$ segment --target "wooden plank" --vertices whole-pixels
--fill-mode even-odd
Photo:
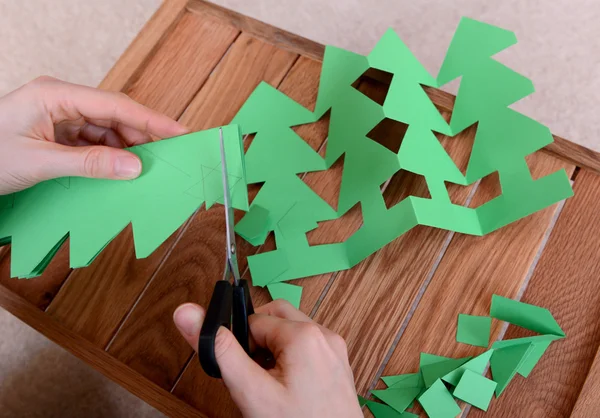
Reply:
[[[171,388],[191,355],[191,349],[179,335],[171,320],[173,311],[179,304],[189,301],[207,304],[214,288],[214,282],[221,277],[224,269],[225,227],[222,206],[217,205],[207,211],[201,211],[195,216],[170,256],[150,284],[109,347],[109,352],[162,387]],[[275,86],[279,85],[298,57],[294,54],[280,50],[255,38],[242,34],[236,41],[226,57],[182,117],[188,125],[196,129],[228,123],[257,85],[263,80]],[[242,270],[252,248],[249,244],[239,239],[238,254]],[[295,92],[302,92],[303,85],[298,83]],[[237,212],[238,219],[243,212]]]
[[[326,296],[315,315],[315,320],[346,338],[357,389],[360,394],[367,393],[373,379],[389,350],[416,297],[449,237],[449,232],[440,229],[418,226],[395,240],[351,270],[337,274]],[[411,195],[423,196],[427,188],[424,178],[403,171],[399,176],[395,176],[386,190],[385,196],[388,202],[398,202]],[[475,133],[475,129],[468,129],[461,137],[451,138],[444,137],[441,142],[450,152],[459,168],[466,169]],[[453,202],[465,204],[472,187],[463,187],[455,185],[448,189]]]
[[[0,305],[13,315],[68,351],[94,368],[133,394],[169,416],[174,417],[205,417],[201,413],[175,397],[167,391],[149,382],[143,377],[118,361],[104,351],[56,321],[16,294],[0,286]]]
[[[170,31],[184,14],[188,0],[164,0],[162,4],[152,17],[145,25],[117,62],[111,69],[100,84],[99,88],[115,91],[122,91],[134,75],[144,67],[144,63],[152,54],[160,42]]]
[[[174,394],[201,411],[212,417],[227,417],[239,414],[232,402],[227,391],[221,382],[208,378],[200,368],[196,357],[194,356],[173,391]],[[316,101],[318,82],[321,66],[318,62],[302,57],[295,65],[281,85],[280,90],[306,107],[312,108]],[[186,299],[187,294],[172,302],[171,311],[180,303],[188,301],[194,301],[206,305],[214,287],[214,282],[213,278],[218,277],[223,268],[220,256],[223,252],[225,235],[222,211],[220,209],[215,221],[218,225],[212,227],[218,230],[218,238],[217,251],[210,260],[205,260],[204,265],[210,261],[215,263],[214,270],[210,272],[210,279],[200,288],[195,271],[189,271],[184,275],[194,279],[188,280],[199,290],[189,289],[185,291],[195,297]],[[319,123],[298,128],[298,133],[314,148],[318,148],[318,143],[323,143],[327,133],[327,127]],[[238,259],[242,264],[241,269],[246,263],[246,257],[256,251],[256,248],[238,245]],[[267,299],[266,292],[253,289],[253,300],[256,306],[261,306]],[[173,340],[177,339],[177,349],[182,351],[186,350],[184,341],[178,335],[174,327],[169,324]],[[192,242],[186,245],[193,246],[196,252],[206,244],[203,237],[198,233],[195,239],[196,243]],[[188,347],[187,353],[192,354]],[[264,295],[259,299],[258,294]],[[178,273],[177,277],[183,276]]]
[[[477,417],[524,416],[566,417],[570,414],[575,404],[598,349],[600,342],[600,283],[598,279],[600,272],[598,257],[600,253],[600,224],[597,219],[600,208],[600,176],[586,171],[581,171],[576,178],[574,188],[575,196],[567,201],[523,297],[523,301],[548,308],[566,333],[567,338],[552,344],[528,378],[515,378],[499,399],[493,400],[487,414],[483,415],[473,409],[469,416]],[[524,330],[510,326],[504,339],[523,337]],[[599,409],[587,409],[580,412],[587,417],[598,416]],[[598,398],[597,392],[591,396]],[[584,397],[582,407],[586,404]]]
[[[484,350],[455,342],[456,321],[459,313],[488,315],[492,293],[515,298],[523,283],[540,247],[547,229],[557,209],[555,205],[505,227],[500,230],[482,237],[455,234],[429,284],[425,284],[422,297],[402,334],[393,337],[400,338],[383,372],[383,376],[417,371],[420,351],[454,357],[471,355]],[[564,168],[571,174],[574,166],[567,166],[561,161],[542,153],[536,153],[528,159],[533,178],[537,178]],[[477,207],[500,193],[498,181],[493,177],[486,177],[480,184],[471,203],[471,207]],[[497,338],[500,328],[495,322],[492,332],[492,340]]]
[[[267,24],[233,11],[203,0],[190,0],[188,6],[189,11],[211,15],[218,19],[231,25],[252,36],[274,45],[278,48],[286,50],[317,60],[321,61],[324,53],[324,46],[320,44],[276,27]]]
[[[148,259],[136,260],[131,229],[129,225],[100,255],[91,267],[73,272],[46,311],[68,327],[101,346],[106,345],[175,240],[176,233],[164,243]],[[127,92],[131,97],[172,117],[178,117],[210,74],[237,35],[237,30],[209,19],[204,19],[196,14],[187,13],[179,21],[147,64],[146,68],[131,84]],[[198,51],[208,51],[205,55]]]
[[[183,15],[177,25],[159,47],[158,52],[151,57],[142,71],[128,83],[124,91],[131,97],[147,106],[152,108],[173,118],[179,118],[187,106],[207,80],[209,76],[223,57],[239,33],[235,28],[206,16],[189,13]],[[157,88],[158,81],[164,88]]]
[[[584,418],[598,415],[600,408],[600,398],[598,394],[600,390],[600,350],[598,350],[576,402],[571,415],[572,418]]]
[[[10,277],[10,247],[6,246],[6,256],[0,260],[0,285],[18,295],[41,310],[45,310],[59,290],[70,271],[68,247],[58,252],[52,260],[44,273],[39,277],[28,279],[19,279]],[[63,244],[68,246],[68,243]]]

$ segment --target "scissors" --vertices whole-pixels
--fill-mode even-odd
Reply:
[[[221,378],[221,373],[215,355],[215,340],[218,329],[222,326],[230,329],[247,354],[251,354],[249,345],[250,335],[248,323],[248,316],[254,314],[254,310],[247,281],[240,278],[234,229],[234,215],[228,181],[224,142],[222,129],[219,129],[222,176],[226,224],[226,240],[227,244],[225,268],[223,278],[216,283],[199,338],[198,351],[199,361],[206,374],[214,378]],[[229,282],[232,276],[233,283]]]

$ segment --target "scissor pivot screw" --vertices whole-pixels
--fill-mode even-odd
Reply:
[[[230,252],[233,254],[235,254],[235,245],[232,244],[230,248]]]

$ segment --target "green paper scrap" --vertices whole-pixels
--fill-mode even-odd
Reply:
[[[428,388],[432,386],[434,382],[456,369],[468,362],[473,357],[464,357],[466,358],[453,359],[449,359],[440,361],[430,364],[425,365],[421,367],[421,371],[425,385]]]
[[[390,376],[385,376],[381,378],[388,387],[398,388],[415,387],[420,387],[424,386],[421,373],[412,373],[410,374],[406,374]]]
[[[522,327],[541,334],[549,334],[564,337],[565,333],[558,324],[548,309],[543,308],[493,294],[490,315],[494,318],[505,321],[511,324]]]
[[[491,357],[490,362],[491,369],[493,380],[498,384],[495,390],[496,394],[496,397],[499,397],[515,375],[523,362],[531,352],[533,348],[533,344],[529,343],[516,345],[499,349],[495,349]]]
[[[442,381],[438,379],[417,399],[427,414],[431,418],[454,418],[461,413],[461,409],[455,401],[452,395],[445,386]]]
[[[483,316],[476,316],[463,314],[459,314],[458,319],[458,324],[456,337],[456,341],[460,343],[468,344],[487,348],[489,344],[489,339],[491,327],[491,317]]]
[[[548,128],[508,107],[533,92],[531,81],[496,61],[492,56],[517,42],[512,32],[464,17],[459,24],[437,78],[429,74],[394,31],[388,29],[367,57],[330,46],[325,51],[315,112],[310,111],[266,83],[260,83],[232,121],[241,125],[242,133],[256,135],[246,155],[248,184],[263,183],[248,213],[238,224],[237,231],[252,244],[260,245],[271,232],[275,235],[276,250],[248,257],[248,262],[254,284],[262,286],[351,268],[415,226],[424,225],[475,235],[484,235],[573,195],[569,180],[564,169],[534,181],[525,158],[554,141]],[[305,234],[319,227],[320,222],[339,218],[358,204],[362,211],[363,225],[345,241],[321,245],[310,245]],[[502,194],[476,208],[453,204],[448,193],[447,184],[470,185],[494,172],[499,172]],[[424,177],[432,198],[408,197],[388,209],[381,193],[381,185],[401,169]],[[301,173],[327,170],[342,158],[344,163],[337,207],[332,207],[301,180]],[[452,137],[474,124],[478,126],[466,173],[462,173],[436,137],[436,131]],[[371,67],[392,74],[392,80],[384,103],[380,105],[355,88],[357,79]],[[424,91],[423,86],[438,87],[457,78],[462,78],[451,120],[447,123]],[[291,128],[318,120],[330,111],[329,133],[323,158]],[[366,136],[386,118],[408,124],[404,138],[398,138],[399,152],[394,152]]]
[[[138,179],[127,181],[102,180],[74,177],[43,182],[31,188],[2,199],[5,203],[0,211],[0,243],[12,243],[11,276],[28,278],[40,275],[66,238],[70,236],[70,263],[73,268],[84,267],[90,264],[96,257],[128,224],[132,224],[137,258],[147,257],[187,220],[205,202],[207,207],[217,202],[222,202],[223,197],[219,135],[218,128],[133,147],[128,149],[142,160],[143,172]],[[248,210],[248,197],[242,143],[239,126],[231,125],[223,128],[232,203],[237,209]]]
[[[268,290],[273,300],[279,299],[283,299],[291,303],[295,307],[299,309],[300,305],[302,290],[302,286],[293,285],[285,283],[274,283],[276,284],[267,285]]]
[[[483,374],[487,368],[489,362],[494,350],[491,349],[470,360],[465,363],[442,377],[442,380],[456,387],[465,371],[468,370],[479,374]]]
[[[503,348],[516,345],[531,343],[532,345],[532,349],[526,358],[524,358],[516,372],[524,377],[528,377],[531,372],[553,340],[554,341],[563,338],[563,337],[552,335],[543,335],[537,336],[499,341],[493,344],[492,348],[497,349]]]
[[[370,402],[369,400],[359,395],[358,396],[358,400],[360,407],[363,407],[365,405],[369,402]]]
[[[401,413],[405,411],[417,397],[421,391],[421,387],[411,387],[407,388],[389,388],[381,390],[373,390],[371,394],[384,402],[398,412]]]
[[[470,370],[465,370],[458,384],[453,392],[453,396],[465,402],[482,410],[487,411],[490,402],[498,383]]]
[[[375,418],[418,418],[418,415],[405,411],[401,413],[397,411],[389,406],[376,402],[371,401],[367,401],[366,405],[373,414]]]

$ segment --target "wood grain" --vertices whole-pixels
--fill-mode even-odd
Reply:
[[[233,404],[228,393],[221,382],[207,377],[201,369],[196,357],[194,356],[173,391],[174,394],[201,411],[212,417],[226,417],[240,415]],[[306,107],[313,107],[316,101],[316,96],[321,65],[313,60],[302,58],[295,65],[280,86],[280,90]],[[318,124],[314,124],[299,128],[299,133],[312,147],[317,148],[317,143],[323,143],[326,137],[327,128]],[[221,262],[210,274],[211,279],[207,279],[209,284],[203,295],[194,301],[206,304],[214,286],[214,278],[218,277],[223,268]],[[252,289],[254,306],[259,306],[270,299],[265,290]],[[222,254],[224,246],[224,225],[221,211],[219,211],[218,227],[220,232],[218,254]],[[238,247],[238,260],[245,262],[246,257],[255,252],[257,248]],[[196,244],[190,242],[196,252],[200,251],[199,243],[203,240],[199,235],[196,239]],[[185,342],[179,337],[180,350],[184,350]],[[197,277],[193,271],[186,274]],[[191,355],[191,351],[187,347],[186,351]],[[177,300],[178,303],[190,300]],[[219,262],[223,257],[218,257]],[[173,327],[172,332],[176,333]]]
[[[571,413],[600,344],[600,283],[598,279],[600,272],[598,257],[600,253],[600,224],[597,219],[600,208],[600,176],[583,170],[577,176],[574,187],[575,196],[567,201],[523,297],[522,301],[542,306],[550,310],[567,335],[565,339],[552,344],[528,378],[515,378],[500,398],[493,401],[486,415],[474,410],[468,415],[475,417],[533,416],[554,417],[565,417]],[[503,339],[517,338],[523,336],[523,330],[510,326]],[[600,415],[600,411],[591,405],[587,413],[580,416],[593,417]],[[598,373],[589,377],[597,382]],[[598,398],[597,392],[591,396]]]
[[[597,393],[600,393],[600,350],[597,352],[592,365],[587,376],[572,412],[571,417],[576,418],[583,418],[595,416],[600,413],[600,398]]]
[[[207,305],[216,281],[222,276],[225,244],[225,224],[222,206],[217,205],[206,211],[201,211],[193,218],[178,244],[150,284],[109,347],[109,352],[162,387],[170,390],[192,353],[191,349],[179,335],[171,320],[172,313],[179,304],[190,301]],[[192,126],[194,130],[228,123],[257,85],[263,80],[275,86],[279,85],[297,58],[295,54],[283,51],[254,38],[242,34],[232,46],[230,51],[189,107],[182,118],[188,126]],[[238,255],[241,269],[245,267],[246,260],[245,255],[253,251],[249,243],[238,239]],[[239,218],[244,214],[239,212],[235,214]]]
[[[147,106],[176,119],[180,117],[187,106],[207,80],[209,76],[223,57],[239,33],[236,29],[208,17],[187,12],[183,15],[174,29],[168,34],[159,47],[158,51],[150,58],[144,67],[127,85],[124,91],[131,97]]]
[[[181,230],[175,233],[149,257],[143,260],[136,260],[131,229],[129,225],[99,256],[89,268],[73,271],[48,308],[48,313],[71,329],[103,347],[108,343],[113,334],[144,288]],[[237,34],[236,30],[209,19],[202,19],[200,15],[187,13],[179,21],[176,27],[166,37],[145,68],[130,85],[126,91],[131,97],[172,117],[180,115],[217,64]],[[196,48],[207,49],[207,54],[199,54]]]
[[[181,122],[186,125],[193,126],[194,130],[201,130],[218,126],[229,123],[258,84],[263,80],[276,85],[280,82],[290,69],[298,55],[277,48],[249,35],[242,33],[233,45],[213,75],[202,89],[194,98],[181,118]]]
[[[230,10],[203,0],[191,0],[188,5],[188,9],[193,12],[201,13],[213,16],[221,21],[225,22],[254,37],[275,45],[277,48],[290,51],[316,60],[322,60],[324,50],[324,46],[320,44],[276,27],[267,24]]]
[[[542,242],[545,233],[557,209],[556,205],[505,227],[498,231],[482,237],[455,234],[433,275],[431,281],[423,285],[424,292],[414,312],[407,322],[406,328],[394,337],[399,339],[385,368],[382,375],[389,375],[417,371],[420,351],[446,356],[458,357],[480,353],[482,349],[454,342],[458,313],[488,315],[492,293],[514,298],[523,284]],[[565,167],[568,173],[573,172],[573,167],[543,153],[538,153],[528,159],[534,179],[553,172]],[[499,185],[494,177],[486,177],[479,185],[470,206],[477,207],[498,194]],[[498,323],[494,322],[492,332],[492,341],[497,338],[500,328]],[[370,385],[376,385],[376,379]]]
[[[144,26],[140,32],[108,73],[100,84],[99,88],[115,91],[122,91],[136,72],[143,68],[146,61],[152,54],[165,35],[177,24],[179,19],[183,16],[188,0],[164,0],[161,6]]]
[[[395,240],[351,270],[338,273],[314,318],[318,322],[338,333],[346,339],[358,393],[365,394],[389,350],[415,299],[449,236],[449,232],[440,229],[418,226]],[[385,192],[386,201],[398,202],[410,195],[424,195],[427,189],[424,178],[404,171],[392,179]],[[474,129],[469,129],[462,136],[453,138],[442,137],[442,143],[450,152],[459,168],[466,169],[475,133]],[[454,201],[464,205],[472,187],[462,187],[455,185],[448,190]]]
[[[72,354],[84,361],[121,386],[159,410],[172,417],[206,417],[195,409],[176,398],[167,391],[153,384],[143,377],[118,361],[101,349],[78,334],[65,327],[16,294],[0,286],[0,305],[16,317],[64,348]]]
[[[19,279],[10,277],[10,247],[5,247],[5,254],[4,258],[0,258],[0,285],[23,298],[33,305],[42,310],[45,310],[59,290],[68,274],[70,273],[68,244],[68,240],[62,248],[51,261],[46,270],[40,277],[29,279]]]

